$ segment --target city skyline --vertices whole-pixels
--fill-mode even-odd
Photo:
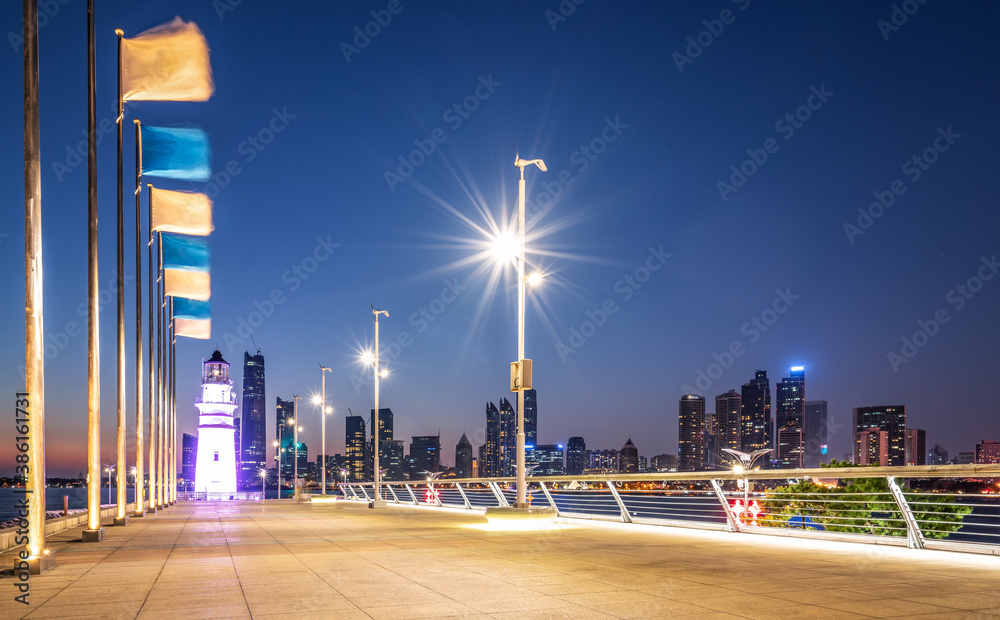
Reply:
[[[830,455],[850,453],[853,408],[894,403],[906,405],[907,423],[954,455],[1000,436],[990,387],[1000,341],[991,315],[1000,302],[996,257],[992,140],[1000,131],[992,106],[1000,87],[989,80],[1000,52],[988,26],[999,7],[926,5],[900,29],[887,35],[876,26],[890,9],[867,3],[724,3],[736,18],[715,35],[718,10],[698,4],[645,5],[635,12],[587,2],[564,21],[549,21],[545,7],[525,2],[442,8],[409,3],[363,48],[351,42],[377,7],[307,2],[291,11],[246,2],[220,14],[212,3],[181,0],[166,7],[108,0],[97,5],[101,334],[101,460],[108,461],[115,450],[114,149],[115,27],[130,37],[179,15],[198,24],[210,46],[217,93],[206,103],[133,102],[125,107],[125,151],[130,154],[134,117],[159,127],[193,123],[206,131],[212,145],[212,180],[193,187],[215,200],[215,231],[211,234],[213,335],[209,341],[179,340],[177,347],[177,436],[196,433],[200,364],[217,347],[228,361],[260,349],[268,361],[268,393],[300,396],[301,441],[319,453],[319,362],[327,366],[327,453],[344,444],[347,409],[364,413],[374,405],[369,374],[356,358],[374,342],[369,302],[392,312],[381,324],[383,359],[392,373],[382,382],[380,406],[395,410],[397,437],[440,434],[445,461],[464,430],[475,449],[484,441],[483,402],[502,393],[517,349],[514,275],[477,262],[482,234],[508,225],[516,193],[515,155],[544,158],[549,171],[526,171],[530,262],[547,277],[527,295],[526,356],[534,360],[534,384],[543,394],[539,445],[564,443],[573,435],[600,449],[619,447],[631,436],[646,455],[677,452],[676,403],[692,386],[708,399],[740,387],[763,368],[776,384],[794,364],[809,371],[808,398],[828,401]],[[86,120],[83,6],[61,3],[39,31],[40,57],[48,474],[76,474],[86,461],[86,407],[85,166],[78,150]],[[13,294],[0,313],[6,343],[23,340],[21,210],[0,213],[0,279]],[[20,203],[23,168],[20,122],[0,127],[0,184],[7,202]],[[0,389],[11,395],[23,386],[19,346],[0,356]],[[15,40],[0,55],[0,82],[21,85],[24,65]],[[19,32],[20,5],[0,5],[0,24]],[[274,399],[265,403],[267,465],[271,463]],[[20,97],[5,97],[0,103],[10,119],[22,117]],[[126,251],[126,300],[134,297],[134,275]],[[125,395],[131,434],[134,393]],[[534,57],[510,61],[511,46]],[[0,459],[13,464],[12,447],[4,444]],[[135,246],[129,215],[124,247]]]

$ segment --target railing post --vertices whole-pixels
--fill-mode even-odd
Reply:
[[[386,487],[392,495],[395,503],[399,504],[400,502],[397,495],[396,495],[394,491],[390,485],[386,485]]]
[[[551,507],[556,510],[556,516],[559,517],[559,510],[554,501],[551,495],[546,487],[542,481],[538,481],[539,485]]]
[[[369,501],[368,502],[372,501],[363,485],[359,485],[360,490],[361,490],[365,497],[365,501]]]
[[[887,476],[888,487],[896,503],[900,510],[906,525],[908,547],[912,549],[921,549],[925,548],[925,542],[924,537],[916,520],[908,504],[902,491],[896,482],[894,476]]]
[[[612,481],[608,480],[606,484],[617,503],[620,509],[622,521],[625,523],[633,523],[629,513]]]
[[[496,482],[488,482],[487,484],[494,494],[498,502],[498,506],[503,507],[509,507],[509,503],[504,496],[498,486]]]
[[[464,491],[461,486],[461,484],[456,482],[455,485],[463,499],[466,509],[471,509],[472,507]]]
[[[733,514],[731,509],[718,480],[712,478],[711,483],[718,499],[725,513],[727,522],[727,531],[734,532],[740,532],[740,522]]]

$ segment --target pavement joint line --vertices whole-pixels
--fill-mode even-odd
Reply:
[[[136,613],[136,618],[138,618],[149,599],[149,597],[163,573],[170,558],[176,548],[176,543],[180,538],[187,523],[187,519],[184,525],[182,525],[167,555],[163,560],[157,575],[145,596],[142,603]],[[143,524],[148,526],[152,523],[148,521]]]

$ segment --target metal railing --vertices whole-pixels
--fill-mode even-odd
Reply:
[[[528,502],[533,506],[552,506],[563,519],[590,519],[722,530],[733,532],[805,537],[967,551],[1000,555],[1000,464],[893,467],[848,467],[783,470],[726,471],[529,477],[527,483]],[[381,499],[391,504],[484,511],[490,507],[515,504],[515,478],[476,478],[381,482]],[[369,502],[374,499],[373,482],[339,484],[343,500]]]
[[[263,495],[260,491],[250,492],[243,491],[226,493],[214,492],[205,492],[177,491],[177,499],[185,501],[226,501],[230,500],[237,501],[259,501],[263,499]]]

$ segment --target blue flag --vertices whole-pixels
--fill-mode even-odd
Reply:
[[[175,318],[195,320],[202,320],[210,318],[210,303],[207,301],[195,300],[182,297],[173,297],[173,314]]]
[[[207,239],[167,233],[161,233],[161,240],[162,264],[163,269],[174,269],[186,271],[197,271],[206,272],[210,270],[209,249]]]
[[[149,176],[196,181],[208,181],[211,175],[210,162],[210,152],[207,134],[200,129],[186,128],[164,128],[141,125],[142,159],[142,173]]]

